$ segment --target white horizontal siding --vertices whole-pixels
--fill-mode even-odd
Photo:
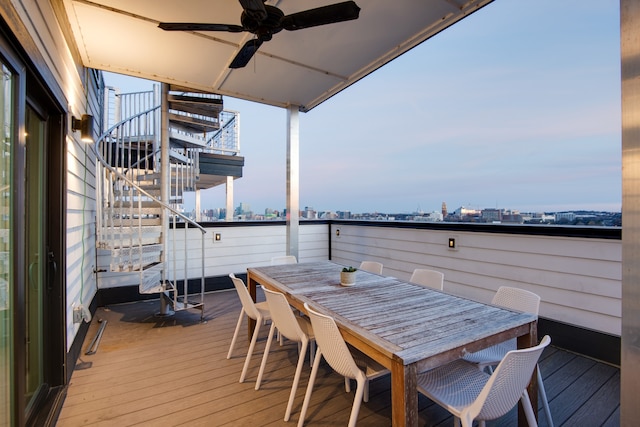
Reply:
[[[248,267],[268,264],[273,256],[286,255],[286,229],[285,225],[268,226],[210,227],[205,235],[205,277],[226,275],[230,273],[244,273]],[[300,226],[299,239],[299,254],[298,258],[300,262],[323,260],[328,259],[328,241],[327,236],[328,224],[305,224]],[[177,230],[175,246],[176,258],[176,269],[179,273],[184,272],[185,256],[188,260],[187,265],[188,278],[200,277],[202,259],[200,255],[201,239],[201,232],[196,229],[189,229],[187,235],[188,252],[184,252],[184,230]],[[214,241],[215,233],[220,233],[221,241]],[[168,249],[169,253],[174,251],[174,247],[170,242]],[[170,273],[173,269],[171,263],[167,268]]]
[[[499,286],[514,286],[530,290],[541,296],[540,316],[547,318],[615,335],[620,335],[621,309],[621,242],[617,240],[512,234],[448,231],[355,225],[331,225],[331,233],[327,224],[306,224],[300,226],[299,262],[329,259],[329,235],[331,240],[331,259],[342,264],[357,266],[364,259],[382,262],[384,266],[383,274],[408,280],[414,268],[432,268],[445,273],[445,290],[454,294],[488,303]],[[286,254],[286,227],[282,225],[258,226],[243,226],[239,224],[231,227],[209,227],[205,236],[205,277],[212,277],[245,272],[248,267],[268,264],[272,256]],[[184,253],[185,231],[181,229],[176,234],[177,272],[183,274],[186,265],[188,278],[198,278],[201,272],[200,233],[196,228],[188,230],[186,236],[188,252]],[[101,288],[135,284],[138,277],[111,273],[101,273]],[[448,239],[455,236],[458,249],[453,251],[448,248]],[[221,241],[213,241],[216,233],[221,233]],[[340,229],[340,235],[336,236],[336,229]],[[175,251],[171,244],[169,252]],[[104,262],[108,265],[108,256]]]
[[[66,345],[68,350],[72,344],[80,325],[73,323],[72,309],[81,303],[88,306],[97,290],[93,269],[95,265],[95,162],[92,150],[79,140],[79,133],[71,131],[68,125],[65,180],[66,222],[66,297]],[[30,0],[13,0],[12,5],[30,34],[39,58],[35,58],[36,52],[28,52],[34,58],[36,67],[47,71],[53,79],[46,82],[59,100],[63,98],[61,107],[68,110],[68,118],[72,115],[79,117],[85,112],[100,117],[96,110],[97,105],[90,101],[96,98],[87,87],[96,88],[91,82],[87,81],[88,74],[76,63],[59,26],[50,2]],[[89,83],[85,87],[82,82]]]
[[[505,234],[382,227],[332,224],[332,259],[343,264],[358,265],[364,258],[384,263],[384,274],[408,280],[414,268],[432,268],[445,273],[445,290],[454,294],[482,301],[489,302],[499,286],[514,286],[531,290],[541,296],[540,316],[586,328],[616,335],[621,334],[621,241],[617,240],[510,234],[505,228]],[[456,237],[457,251],[448,249],[448,237]]]
[[[286,229],[285,225],[261,226],[242,226],[220,227],[210,226],[204,236],[205,254],[205,277],[225,276],[231,273],[244,273],[250,267],[268,264],[273,256],[284,255],[286,251]],[[200,254],[202,233],[198,229],[190,228],[185,232],[184,228],[175,230],[176,240],[168,242],[169,260],[172,253],[176,254],[175,266],[170,262],[167,267],[168,278],[172,278],[173,271],[176,270],[176,277],[180,278],[184,276],[185,269],[189,278],[198,278],[201,274],[202,258]],[[308,262],[328,259],[328,224],[304,224],[300,226],[299,241],[299,262]],[[119,273],[109,272],[110,253],[105,250],[98,250],[98,266],[102,271],[98,275],[100,289],[135,285],[139,284],[139,275],[135,273]],[[221,241],[213,241],[216,233],[221,233]],[[185,252],[185,234],[188,250]]]

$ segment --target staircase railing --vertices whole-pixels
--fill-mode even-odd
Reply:
[[[97,220],[99,247],[112,250],[111,271],[140,271],[140,290],[144,293],[163,293],[161,314],[168,314],[164,300],[169,297],[175,309],[200,308],[204,316],[204,242],[206,230],[171,205],[172,200],[159,200],[160,185],[169,185],[161,182],[159,170],[159,143],[160,105],[150,107],[110,127],[95,143],[95,152],[98,163],[97,196],[102,205]],[[188,260],[193,259],[193,255],[189,256],[188,233],[192,227],[201,232],[201,256],[200,303],[188,302]],[[177,220],[184,224],[183,275],[178,277]],[[173,225],[172,230],[162,230],[162,217],[171,218]],[[177,283],[180,278],[183,282],[182,298],[180,298]],[[134,112],[135,107],[124,106]],[[171,271],[171,278],[167,277],[167,270]]]

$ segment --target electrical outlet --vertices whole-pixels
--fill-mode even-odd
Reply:
[[[82,306],[77,306],[73,308],[73,323],[81,323],[83,319]]]

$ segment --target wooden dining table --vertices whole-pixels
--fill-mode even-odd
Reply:
[[[358,270],[355,285],[347,287],[340,284],[340,271],[345,266],[329,261],[314,262],[247,268],[247,280],[250,293],[255,301],[257,284],[283,293],[293,307],[305,313],[304,302],[316,310],[334,318],[346,342],[362,351],[391,371],[392,426],[418,426],[418,408],[417,373],[460,359],[466,352],[473,352],[517,336],[519,349],[537,345],[537,316],[513,311],[435,290],[394,278]],[[533,407],[537,409],[537,386],[534,374],[529,389]],[[525,418],[521,414],[519,421],[522,426]],[[253,332],[253,325],[248,326]]]

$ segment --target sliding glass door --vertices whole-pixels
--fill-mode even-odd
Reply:
[[[13,415],[11,396],[14,392],[12,377],[13,356],[12,297],[12,288],[10,284],[13,278],[12,261],[14,254],[10,230],[13,221],[12,214],[12,200],[13,188],[11,154],[14,143],[13,136],[14,111],[13,106],[14,93],[13,74],[5,64],[1,62],[2,72],[0,84],[0,181],[0,427],[13,425],[12,421]]]
[[[48,388],[44,376],[45,349],[44,344],[44,305],[46,301],[46,270],[48,263],[45,241],[45,221],[47,209],[44,203],[46,194],[44,180],[46,171],[45,154],[46,120],[37,113],[31,105],[27,105],[25,112],[26,145],[25,202],[26,265],[25,316],[26,333],[25,352],[25,407],[30,414],[37,404],[46,394]]]
[[[64,147],[65,116],[47,88],[32,70],[28,68],[0,31],[0,139],[0,427],[31,425],[42,425],[47,416],[51,400],[64,387],[66,349],[64,320],[65,304],[63,271],[57,268],[63,258],[65,244],[64,209]]]

